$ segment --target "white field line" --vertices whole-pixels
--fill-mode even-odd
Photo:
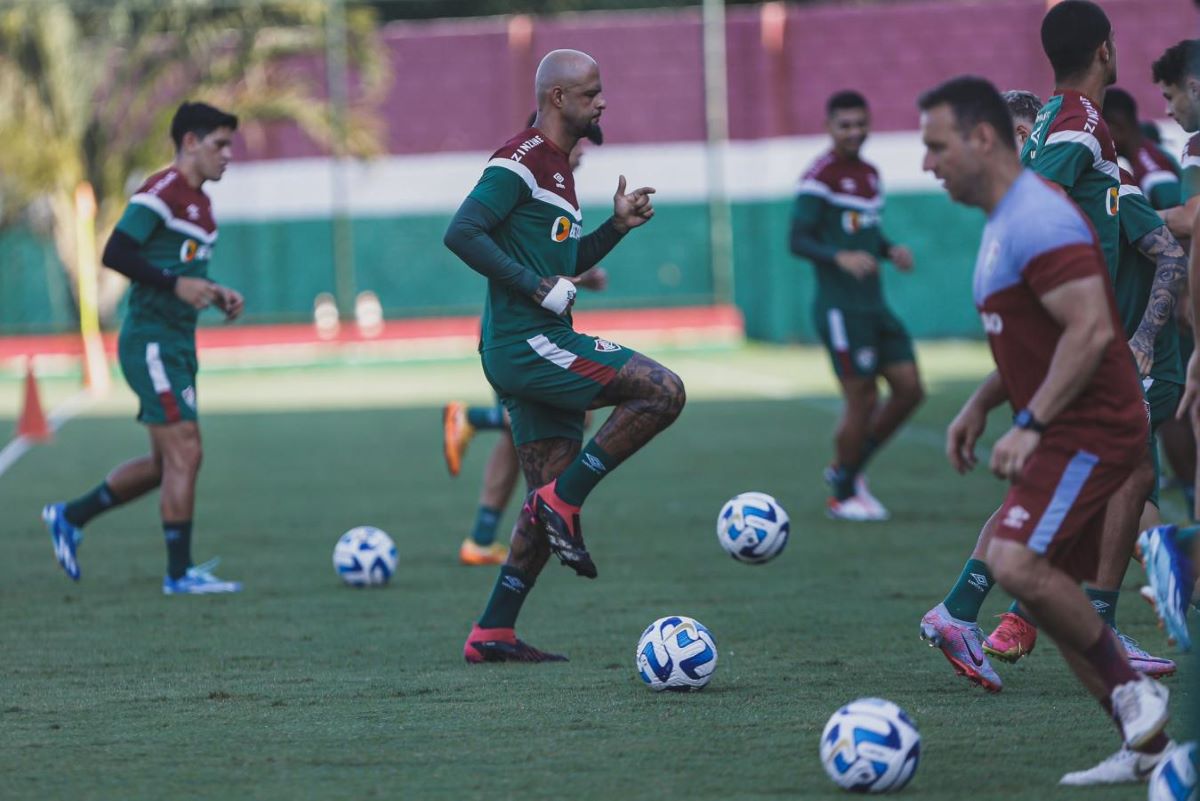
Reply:
[[[94,394],[85,390],[71,396],[47,415],[47,423],[52,432],[57,432],[64,424],[94,403],[99,398]],[[23,435],[18,435],[0,450],[0,477],[37,443]]]

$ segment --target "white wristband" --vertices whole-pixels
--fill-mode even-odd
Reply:
[[[541,302],[541,306],[559,315],[563,314],[572,306],[576,293],[576,288],[574,284],[565,278],[559,277],[556,283]]]

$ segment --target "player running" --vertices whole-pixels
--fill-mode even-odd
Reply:
[[[835,459],[825,472],[831,491],[826,510],[832,518],[856,521],[887,520],[889,511],[870,493],[863,470],[870,458],[914,412],[924,395],[910,337],[901,322],[885,302],[879,271],[879,260],[889,259],[904,273],[913,269],[913,256],[906,247],[888,241],[879,225],[884,201],[877,169],[861,158],[860,151],[871,127],[866,99],[856,91],[841,91],[828,99],[826,122],[833,148],[811,165],[801,178],[792,215],[790,247],[794,254],[811,261],[816,268],[817,288],[813,310],[816,327],[829,353],[845,402],[835,435]],[[877,386],[880,376],[889,385],[889,399],[880,405]]]
[[[1055,642],[1080,681],[1117,723],[1124,745],[1102,776],[1093,770],[1083,779],[1064,776],[1065,783],[1132,781],[1148,774],[1172,746],[1164,732],[1169,717],[1167,688],[1133,671],[1116,636],[1098,617],[1078,583],[1095,575],[1107,501],[1145,456],[1148,427],[1138,378],[1121,335],[1115,300],[1094,229],[1067,198],[1019,162],[1010,117],[998,92],[984,79],[965,77],[951,80],[920,97],[921,131],[926,150],[924,168],[941,180],[952,200],[983,209],[988,215],[975,268],[973,293],[998,369],[983,382],[947,430],[947,457],[960,473],[976,465],[975,445],[986,424],[987,411],[1007,401],[1015,411],[1012,428],[995,443],[989,463],[993,474],[1012,482],[1002,506],[988,522],[993,535],[985,556],[997,581],[1029,610]],[[979,643],[963,636],[969,659],[982,660]]]
[[[104,250],[102,263],[131,279],[129,310],[119,337],[119,359],[125,379],[140,401],[137,420],[148,427],[151,453],[118,466],[94,490],[72,501],[48,504],[41,513],[52,537],[57,561],[74,581],[81,577],[76,554],[84,526],[97,515],[159,488],[162,526],[167,552],[167,570],[161,588],[165,595],[237,592],[242,584],[218,579],[211,572],[217,560],[193,566],[191,550],[195,489],[202,453],[197,411],[195,327],[199,311],[214,304],[232,321],[243,309],[242,295],[205,277],[218,232],[208,195],[201,190],[204,182],[220,180],[232,156],[232,140],[238,118],[203,103],[184,103],[176,111],[170,129],[177,150],[172,166],[151,176],[133,196]]]
[[[459,208],[445,236],[445,244],[471,267],[490,279],[480,348],[483,370],[509,412],[513,437],[530,492],[512,536],[511,549],[482,615],[472,629],[463,648],[466,661],[561,661],[566,657],[542,652],[515,638],[514,627],[520,608],[552,552],[579,575],[594,579],[598,571],[582,539],[580,507],[596,484],[675,420],[685,403],[684,385],[675,374],[650,359],[608,340],[575,332],[569,315],[576,291],[568,276],[578,275],[604,257],[628,231],[649,221],[653,215],[648,186],[627,193],[624,175],[618,180],[613,216],[584,238],[567,154],[600,118],[606,106],[597,64],[590,56],[575,50],[555,50],[540,62],[535,79],[538,114],[534,126],[517,134],[496,151],[473,191]],[[584,411],[605,406],[616,407],[593,439],[581,449]]]

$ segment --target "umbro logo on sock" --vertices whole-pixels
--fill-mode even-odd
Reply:
[[[1110,608],[1111,604],[1108,602],[1098,599],[1092,599],[1091,604],[1097,612],[1102,615]]]
[[[525,583],[518,577],[512,575],[508,575],[503,578],[503,584],[506,589],[516,592],[523,592],[526,588]]]
[[[594,472],[600,474],[604,474],[607,469],[603,462],[593,454],[585,453],[582,458],[584,465]]]
[[[989,583],[987,577],[982,574],[975,573],[971,573],[968,582],[970,585],[981,591],[987,591],[989,588]]]

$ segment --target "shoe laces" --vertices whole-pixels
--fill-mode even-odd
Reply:
[[[1116,634],[1128,654],[1131,656],[1142,658],[1152,656],[1147,652],[1141,648],[1137,640],[1117,630]]]
[[[211,572],[220,564],[220,557],[215,557],[207,561],[198,565],[188,568],[187,574],[194,578],[202,578],[212,580],[216,579]]]

